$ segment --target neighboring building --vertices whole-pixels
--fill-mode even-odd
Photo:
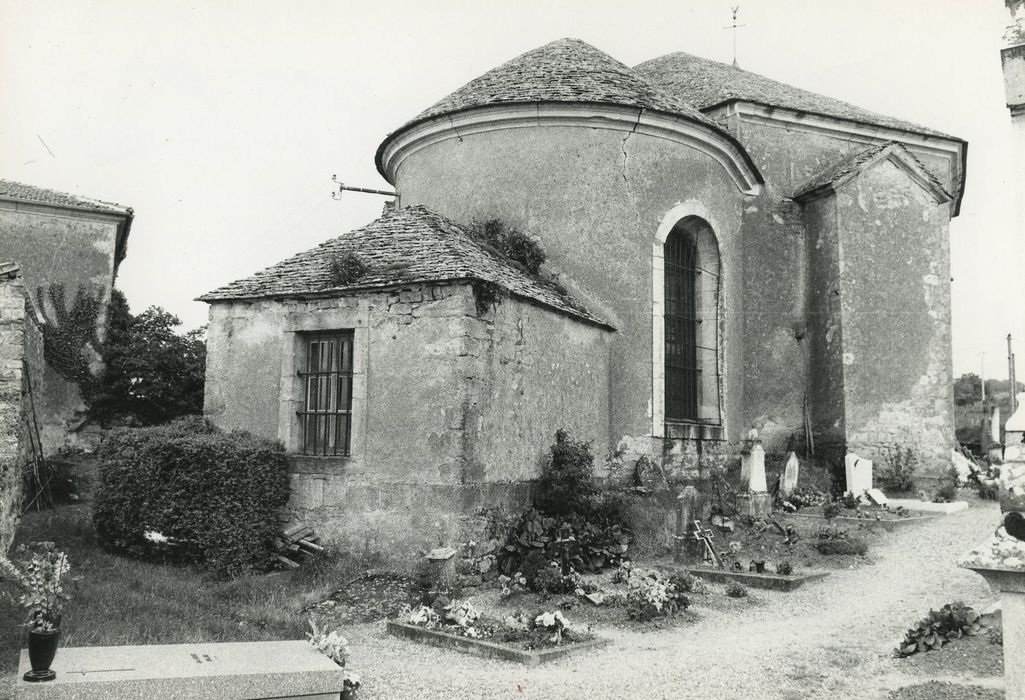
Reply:
[[[124,258],[133,217],[132,209],[115,204],[0,179],[0,262],[11,261],[19,265],[26,293],[43,320],[47,362],[40,378],[40,391],[32,404],[45,455],[78,441],[77,431],[83,426],[85,408],[75,378],[83,370],[98,372],[101,366],[97,346],[103,337],[108,303],[119,265]]]
[[[817,457],[837,461],[849,449],[884,464],[895,447],[912,447],[926,477],[946,474],[953,440],[948,223],[962,200],[965,141],[688,54],[673,54],[629,68],[584,42],[566,38],[528,52],[470,82],[387,137],[376,152],[378,169],[397,189],[400,209],[365,228],[201,298],[211,303],[206,412],[215,422],[281,439],[296,454],[296,504],[307,518],[356,538],[374,514],[377,531],[424,533],[423,526],[483,503],[521,497],[558,427],[593,442],[596,455],[614,449],[629,462],[645,455],[663,465],[675,481],[704,480],[707,467],[734,458],[748,430],[758,428],[771,454],[813,438]],[[548,252],[548,269],[570,293],[528,276],[512,287],[508,277],[486,277],[475,264],[483,253],[452,224],[497,218],[538,238]],[[347,287],[330,282],[324,255],[343,247],[368,257],[373,276]],[[336,427],[352,421],[349,456],[297,456],[321,449],[320,419],[338,414]],[[354,354],[337,372],[320,370],[323,337]],[[324,404],[315,382],[344,382],[352,371],[352,400]],[[433,239],[442,230],[462,242],[439,257]],[[436,506],[427,494],[446,493],[446,506]],[[452,318],[431,311],[442,304]]]

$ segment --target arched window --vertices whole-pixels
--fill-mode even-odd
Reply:
[[[719,424],[718,326],[719,256],[714,234],[708,224],[698,217],[688,217],[676,223],[664,243],[664,417],[667,422],[694,421]]]

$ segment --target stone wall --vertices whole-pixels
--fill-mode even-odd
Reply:
[[[22,500],[22,467],[32,455],[32,440],[29,435],[30,405],[27,394],[27,382],[31,376],[35,392],[40,388],[39,377],[42,364],[42,347],[39,329],[33,321],[30,308],[25,295],[25,286],[18,267],[10,264],[0,265],[0,556],[5,555],[13,539]],[[31,369],[26,377],[26,365]]]
[[[23,275],[26,293],[52,329],[72,321],[67,314],[78,304],[95,308],[94,324],[97,341],[101,340],[105,329],[105,316],[118,265],[119,236],[125,225],[125,215],[91,212],[26,202],[0,201],[0,243],[5,259],[17,260]],[[43,375],[43,392],[37,396],[37,416],[45,452],[50,454],[60,447],[77,444],[76,431],[85,423],[85,408],[78,386],[64,378],[58,368],[45,366],[39,370]],[[94,372],[101,368],[97,342],[88,342],[81,350],[89,358]]]
[[[519,509],[528,502],[532,480],[538,475],[541,454],[561,426],[581,437],[602,440],[608,426],[606,331],[513,298],[500,296],[492,305],[469,284],[461,283],[362,293],[342,298],[211,304],[205,414],[220,427],[244,429],[282,442],[292,454],[292,517],[316,527],[321,535],[341,545],[399,554],[459,538],[475,510],[487,505]],[[353,429],[349,457],[299,456],[300,434],[296,412],[301,404],[301,383],[296,376],[305,332],[348,329],[354,330]]]

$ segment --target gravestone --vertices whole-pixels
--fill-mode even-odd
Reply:
[[[771,497],[768,492],[765,471],[765,453],[759,441],[752,445],[750,453],[750,467],[747,496],[741,503],[743,514],[756,519],[767,517],[771,512]]]
[[[1018,409],[1007,421],[1004,427],[1003,463],[1000,468],[1000,501],[1003,512],[1025,511],[1025,392],[1018,394]]]
[[[761,442],[758,437],[758,433],[756,429],[752,429],[747,433],[741,453],[741,467],[740,480],[742,484],[748,483],[750,479],[751,468],[753,461],[753,450],[756,445],[761,449]],[[764,465],[764,450],[762,450],[762,459]]]
[[[699,521],[700,515],[700,494],[693,485],[687,485],[677,499],[676,552],[676,559],[682,563],[693,564],[700,563],[704,556],[704,547],[703,543],[694,538],[695,522]]]
[[[791,451],[788,456],[783,473],[781,483],[781,494],[783,498],[788,498],[792,496],[797,486],[800,465],[796,453]]]
[[[848,453],[845,458],[846,490],[854,496],[859,497],[865,494],[868,490],[873,489],[873,461],[858,457],[856,453]]]
[[[876,488],[866,489],[866,494],[873,504],[880,506],[887,506],[889,500],[881,490]]]
[[[29,683],[20,678],[30,668],[27,650],[22,651],[14,697],[20,700],[56,700],[76,698],[135,698],[151,700],[249,698],[253,699],[272,698],[337,699],[343,687],[345,671],[306,642],[295,641],[95,647],[60,647],[51,667],[56,673],[55,680],[44,683]]]

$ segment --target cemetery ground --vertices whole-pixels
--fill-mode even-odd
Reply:
[[[969,698],[1002,698],[1002,649],[984,636],[955,640],[940,650],[896,660],[892,651],[907,629],[932,609],[959,599],[981,611],[996,599],[980,577],[955,565],[958,558],[992,531],[1000,510],[994,502],[972,500],[970,510],[894,529],[870,521],[853,526],[871,544],[868,556],[818,556],[805,536],[822,523],[798,523],[806,545],[780,550],[779,536],[769,530],[736,532],[749,558],[766,558],[770,570],[787,553],[798,572],[806,568],[830,569],[831,576],[787,593],[752,588],[744,598],[726,597],[724,584],[710,584],[690,595],[691,607],[673,619],[645,623],[628,620],[620,607],[596,608],[578,600],[565,614],[572,622],[590,624],[595,635],[612,641],[609,646],[531,669],[506,661],[483,659],[386,635],[385,622],[407,599],[412,579],[399,576],[361,576],[378,563],[372,556],[332,554],[310,559],[299,570],[220,581],[194,570],[127,559],[101,550],[95,542],[88,501],[25,515],[18,541],[52,540],[69,553],[79,580],[67,615],[61,646],[301,639],[307,630],[307,611],[348,637],[353,651],[349,665],[363,677],[362,698],[441,697],[558,697]],[[527,592],[502,601],[496,589],[481,588],[471,599],[479,608],[500,615],[520,607],[530,610],[559,608],[561,595],[542,601]],[[10,692],[24,631],[6,622],[0,630],[0,697]],[[634,566],[673,570],[672,557],[639,557]],[[22,613],[7,603],[0,603],[0,619],[11,621]],[[603,587],[612,587],[610,571],[597,576]]]

